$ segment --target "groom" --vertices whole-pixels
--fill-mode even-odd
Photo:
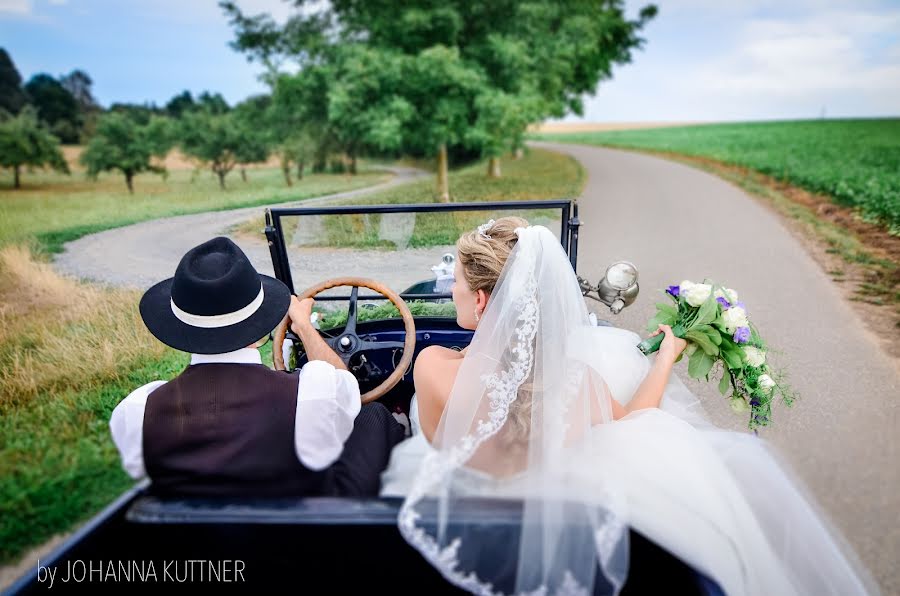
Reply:
[[[191,354],[190,366],[169,382],[155,381],[136,389],[114,408],[109,426],[125,470],[135,479],[149,476],[156,494],[210,496],[378,496],[380,472],[385,468],[392,447],[403,438],[403,427],[378,402],[361,406],[358,382],[309,322],[313,299],[298,300],[281,281],[257,273],[244,253],[230,239],[219,237],[193,248],[181,259],[173,278],[158,283],[146,292],[140,302],[141,317],[152,334],[165,344]],[[287,313],[294,331],[301,337],[310,361],[296,374],[279,373],[263,366],[258,348]]]

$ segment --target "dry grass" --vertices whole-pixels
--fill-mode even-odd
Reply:
[[[139,295],[135,292],[105,289],[61,277],[53,271],[49,264],[36,261],[28,249],[21,246],[8,246],[0,249],[0,410],[23,405],[44,392],[52,393],[73,387],[83,387],[118,378],[120,372],[150,358],[161,358],[165,348],[150,335],[140,319],[137,307]]]

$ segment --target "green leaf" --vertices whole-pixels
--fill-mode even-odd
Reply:
[[[727,393],[731,382],[731,378],[727,370],[723,372],[723,376],[719,383],[718,388],[720,392],[723,396]]]
[[[707,354],[711,356],[714,356],[718,355],[719,351],[718,347],[713,343],[705,333],[695,330],[686,331],[684,338],[695,343]]]
[[[701,325],[707,325],[716,319],[718,315],[718,303],[711,297],[707,301],[703,303],[699,309],[697,317],[691,328],[694,328]]]
[[[721,356],[725,361],[727,366],[731,369],[739,369],[743,367],[742,351],[730,342],[724,341],[720,347]]]
[[[657,303],[656,306],[659,312],[667,315],[671,317],[677,317],[678,309],[674,306],[670,304],[662,303]]]
[[[706,379],[714,364],[715,360],[704,352],[698,349],[690,358],[688,368],[688,373],[691,378],[698,379]]]
[[[718,347],[723,341],[721,333],[717,330],[709,325],[700,325],[693,330],[697,331],[702,332]]]

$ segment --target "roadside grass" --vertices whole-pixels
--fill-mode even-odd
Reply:
[[[321,216],[319,236],[306,242],[304,246],[398,249],[452,245],[463,232],[473,229],[490,218],[504,215],[503,210],[493,211],[416,214],[407,221],[405,216],[372,214]],[[583,170],[573,158],[543,150],[526,150],[523,158],[503,160],[503,177],[495,179],[486,177],[483,162],[450,173],[449,184],[453,202],[507,201],[574,198],[580,195],[585,182]],[[434,177],[424,180],[372,194],[353,202],[362,205],[437,203]],[[532,209],[515,211],[531,222],[555,226],[558,220],[558,211]],[[381,223],[386,217],[390,226],[395,227],[411,224],[411,230],[400,245],[396,240],[385,239]],[[261,215],[236,226],[236,232],[257,235],[265,224]],[[299,218],[284,219],[284,236],[289,239],[294,235]]]
[[[118,455],[109,435],[108,420],[114,406],[133,389],[153,380],[171,378],[188,364],[188,356],[159,344],[145,328],[138,313],[139,292],[83,283],[57,275],[46,261],[49,251],[86,231],[108,228],[126,221],[222,207],[220,201],[230,201],[229,207],[298,198],[300,184],[286,190],[278,172],[248,171],[254,190],[241,191],[239,175],[228,181],[234,189],[221,194],[213,180],[195,181],[206,186],[209,197],[199,190],[191,196],[190,173],[173,172],[168,182],[138,179],[135,198],[129,196],[118,178],[101,179],[99,187],[48,175],[37,188],[39,176],[31,175],[25,184],[36,184],[22,193],[0,190],[0,439],[0,565],[13,563],[27,549],[89,518],[133,483],[121,468]],[[578,196],[585,176],[575,160],[540,151],[518,161],[504,161],[506,179],[488,180],[483,163],[451,174],[456,200],[504,200]],[[433,180],[398,189],[370,202],[432,202]],[[346,189],[343,176],[326,176],[309,195]],[[361,174],[352,184],[370,184],[385,177],[382,173]],[[271,362],[271,341],[262,348],[263,362]],[[312,175],[303,182],[316,182]],[[258,234],[259,220],[252,230]]]
[[[12,190],[10,181],[0,177],[0,245],[37,240],[37,247],[43,252],[60,252],[63,244],[87,234],[156,218],[215,210],[222,210],[296,200],[356,189],[387,181],[392,175],[388,172],[365,168],[356,176],[329,174],[309,175],[287,187],[278,168],[247,169],[248,182],[243,182],[236,171],[228,177],[226,190],[221,190],[216,179],[207,171],[172,170],[166,179],[154,174],[142,174],[135,178],[135,195],[129,195],[120,175],[102,174],[95,183],[76,172],[71,177],[55,173],[39,172],[28,176],[22,189]]]

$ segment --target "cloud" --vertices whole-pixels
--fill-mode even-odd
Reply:
[[[6,14],[7,15],[29,15],[31,12],[31,5],[30,0],[0,0],[0,15]]]
[[[49,0],[49,4],[59,6],[64,5],[68,3],[68,0]]]
[[[635,54],[633,62],[616,70],[615,79],[601,84],[596,97],[586,99],[585,120],[720,120],[815,117],[826,111],[827,115],[870,116],[900,114],[900,11],[894,5],[866,0],[856,2],[803,0],[785,4],[770,0],[750,0],[738,3],[720,3],[709,0],[683,0],[668,6],[663,1],[660,14],[645,30],[646,48]]]
[[[863,100],[900,112],[900,63],[896,52],[887,55],[870,45],[876,37],[900,30],[900,12],[885,14],[834,12],[801,22],[770,19],[752,21],[746,25],[735,48],[731,51],[698,67],[687,79],[691,85],[726,100],[750,100],[822,103],[841,95],[854,94]]]

